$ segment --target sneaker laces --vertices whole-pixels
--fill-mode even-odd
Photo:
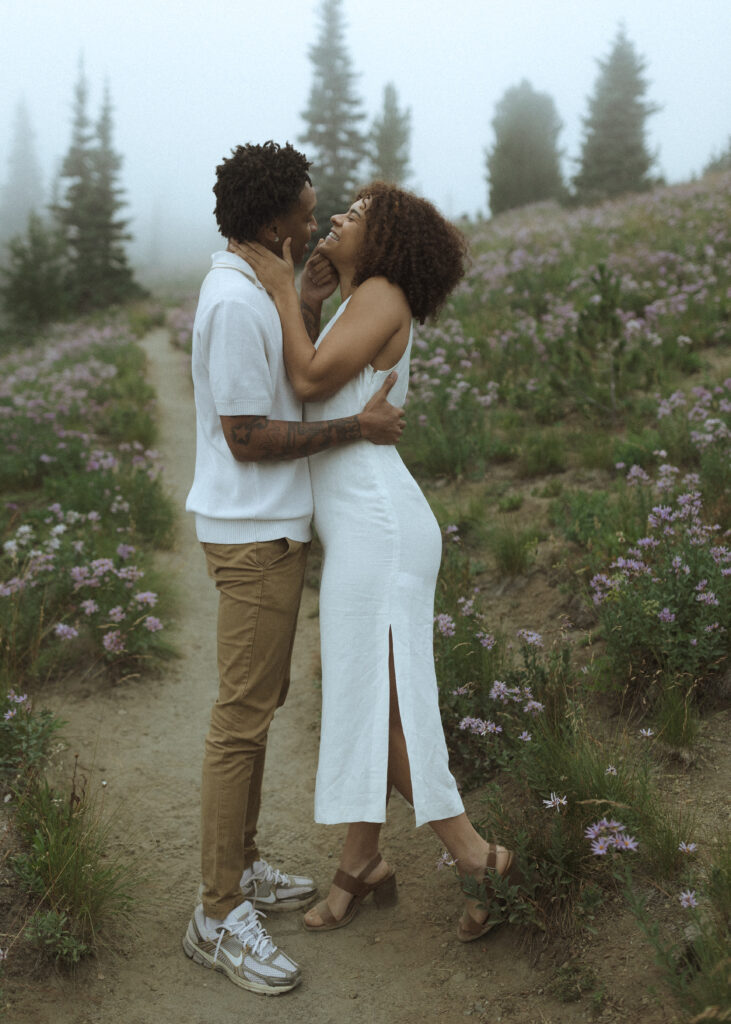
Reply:
[[[261,862],[264,866],[263,872],[259,872],[253,876],[256,885],[256,880],[282,885],[290,885],[290,879],[288,875],[273,867],[263,859]]]
[[[253,909],[246,917],[230,926],[219,927],[219,936],[214,956],[214,961],[217,959],[222,941],[229,935],[233,936],[250,949],[254,956],[258,956],[264,959],[277,949],[271,938],[258,919],[265,916],[261,911]]]

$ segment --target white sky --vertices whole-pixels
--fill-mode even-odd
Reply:
[[[138,239],[175,224],[212,224],[214,167],[235,143],[270,139],[297,142],[313,73],[306,51],[318,34],[320,0],[0,0],[0,137],[6,154],[18,100],[25,97],[48,184],[69,143],[72,99],[79,54],[83,51],[90,92],[90,114],[97,116],[105,79],[109,82],[114,108],[114,144],[124,157],[122,174]],[[711,154],[724,148],[731,129],[731,0],[344,0],[347,45],[369,121],[380,109],[384,83],[394,81],[401,105],[412,107],[412,185],[453,216],[487,211],[484,152],[492,142],[491,118],[504,91],[527,77],[535,89],[551,94],[565,126],[560,138],[569,174],[580,149],[581,121],[598,72],[596,60],[607,55],[620,21],[647,64],[648,98],[664,108],[648,121],[650,147],[659,154],[658,168],[672,182],[685,180],[700,170]],[[8,167],[0,154],[0,184]]]

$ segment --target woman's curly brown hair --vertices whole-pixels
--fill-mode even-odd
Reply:
[[[365,234],[353,281],[356,286],[372,276],[383,276],[403,290],[414,317],[421,323],[438,312],[449,294],[464,274],[467,243],[461,232],[441,215],[430,202],[409,192],[377,180],[361,190],[356,199],[370,198],[365,215]]]

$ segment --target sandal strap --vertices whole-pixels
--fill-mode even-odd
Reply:
[[[339,869],[335,873],[333,881],[336,886],[354,896],[364,897],[372,891],[373,886],[363,881],[378,865],[383,860],[379,852],[364,868],[357,877],[349,874]]]

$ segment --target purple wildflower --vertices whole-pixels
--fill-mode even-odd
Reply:
[[[66,640],[70,640],[78,637],[78,630],[64,623],[57,623],[54,627],[54,633],[59,639]]]
[[[695,890],[688,890],[690,889],[681,892],[678,898],[682,906],[686,908],[698,907]]]
[[[144,627],[150,632],[156,632],[163,629],[163,624],[160,619],[152,616],[147,616],[143,623]]]
[[[119,630],[112,630],[103,636],[102,641],[104,648],[109,652],[115,654],[124,652],[125,647],[124,640]]]

